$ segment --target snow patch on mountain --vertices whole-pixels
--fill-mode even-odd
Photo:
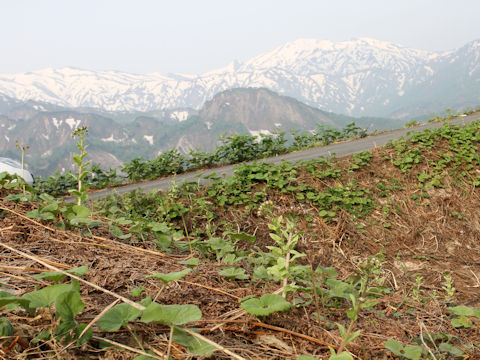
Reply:
[[[188,116],[189,116],[189,112],[187,111],[174,111],[170,114],[170,118],[176,120],[180,122],[187,120]]]
[[[105,142],[109,142],[120,143],[124,140],[122,139],[116,139],[114,135],[112,133],[109,137],[105,138],[101,138],[101,141]]]
[[[58,121],[54,116],[52,119],[52,121],[53,123],[56,128],[59,129],[60,124],[61,126],[62,121]]]
[[[150,143],[150,145],[153,145],[153,136],[145,135],[143,137],[146,141]]]
[[[81,120],[76,120],[73,118],[69,118],[65,119],[65,121],[69,126],[71,130],[77,129],[81,122]]]
[[[266,135],[272,135],[272,134],[269,130],[261,129],[259,130],[249,130],[250,134],[253,136],[260,138],[260,136],[261,134]]]

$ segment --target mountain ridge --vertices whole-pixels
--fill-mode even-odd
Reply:
[[[213,150],[218,143],[220,135],[232,133],[254,135],[273,133],[275,128],[287,132],[291,130],[304,131],[316,130],[318,124],[342,127],[348,123],[355,122],[360,126],[368,127],[375,123],[375,128],[393,128],[398,121],[376,118],[355,118],[326,112],[306,105],[293,98],[281,96],[267,89],[250,88],[228,90],[218,94],[197,111],[192,109],[179,109],[166,112],[138,114],[133,121],[123,122],[116,121],[106,115],[58,108],[47,109],[40,103],[30,101],[23,104],[12,99],[10,113],[7,102],[0,102],[6,115],[0,115],[0,155],[14,158],[18,151],[15,146],[15,140],[31,148],[26,154],[28,162],[38,174],[46,175],[57,169],[68,169],[72,166],[71,155],[75,150],[74,141],[71,136],[72,131],[81,126],[86,126],[90,129],[88,138],[90,158],[104,168],[117,168],[134,157],[153,158],[168,150],[175,148],[184,153],[200,148],[204,151]],[[9,113],[29,115],[22,119],[11,119]]]
[[[88,107],[106,111],[151,111],[185,107],[198,109],[216,94],[225,90],[242,87],[264,87],[283,95],[290,96],[309,105],[329,111],[356,116],[375,116],[407,118],[418,114],[419,108],[425,113],[437,112],[447,107],[477,106],[480,101],[480,72],[478,68],[480,49],[480,40],[475,40],[456,50],[439,52],[412,49],[384,41],[365,38],[340,42],[312,39],[300,39],[283,45],[241,63],[232,62],[225,67],[198,75],[180,74],[163,75],[157,72],[142,75],[115,71],[93,71],[71,68],[47,69],[21,74],[0,74],[0,93],[22,100],[35,100],[67,107]],[[452,102],[449,98],[452,94],[450,73],[455,73],[468,90],[459,87],[460,95]],[[428,95],[422,95],[423,103],[409,107],[411,103],[419,102],[417,94],[420,88]],[[427,94],[434,91],[438,101]],[[443,107],[439,108],[439,102],[443,102]]]

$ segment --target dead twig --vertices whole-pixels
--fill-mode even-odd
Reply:
[[[197,338],[213,346],[219,350],[229,355],[233,358],[239,360],[247,360],[242,357],[236,354],[222,346],[199,334],[192,331],[184,328],[183,331],[184,331],[192,336]]]
[[[146,352],[139,350],[123,344],[116,342],[112,340],[95,336],[92,337],[97,340],[106,342],[112,345],[117,346],[126,350],[142,355],[156,359],[163,360],[168,359],[164,356],[162,357],[155,355],[146,353]]]
[[[301,338],[305,339],[320,345],[335,348],[333,349],[338,349],[338,347],[332,344],[327,343],[319,340],[310,336],[299,333],[279,327],[267,324],[260,322],[253,322],[251,323],[253,326],[257,326],[269,329],[274,330],[288,334]],[[356,345],[352,343],[351,343],[351,345]]]
[[[129,299],[110,291],[90,282],[83,279],[77,276],[62,270],[55,266],[51,265],[44,261],[34,256],[27,254],[8,245],[4,244],[0,242],[0,246],[1,246],[17,254],[41,264],[46,267],[50,269],[61,273],[78,281],[86,284],[96,289],[112,296],[123,301],[124,302],[138,309],[144,311],[145,307]]]

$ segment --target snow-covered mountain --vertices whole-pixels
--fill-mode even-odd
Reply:
[[[57,69],[47,69],[21,74],[0,74],[0,93],[21,100],[34,100],[67,107],[88,107],[106,111],[147,111],[178,108],[199,108],[216,94],[224,90],[241,87],[264,87],[324,110],[358,116],[378,116],[405,117],[443,110],[447,107],[478,106],[480,102],[480,40],[473,41],[458,50],[439,53],[412,49],[379,40],[362,38],[355,40],[339,42],[311,39],[300,39],[253,58],[243,63],[234,62],[223,68],[199,75],[172,74],[166,75],[155,73],[142,75],[111,71],[92,71],[69,68]]]

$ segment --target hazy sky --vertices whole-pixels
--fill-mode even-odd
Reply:
[[[94,70],[116,70],[137,73],[200,73],[224,66],[234,59],[242,61],[298,38],[314,38],[340,41],[360,37],[368,37],[389,41],[410,47],[429,50],[447,50],[457,48],[472,40],[480,38],[480,0],[234,0],[0,0],[0,73],[13,73],[69,66]]]

